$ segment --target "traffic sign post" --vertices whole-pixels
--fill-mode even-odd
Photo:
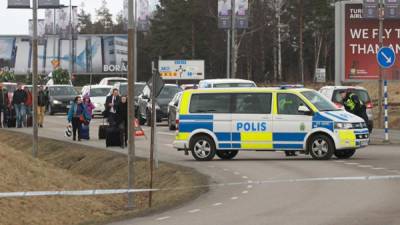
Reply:
[[[395,63],[396,59],[396,55],[395,51],[391,48],[387,47],[383,47],[381,48],[380,48],[377,54],[377,61],[381,69],[387,69],[392,67]],[[389,142],[389,131],[388,102],[388,82],[385,76],[384,83],[384,117],[385,137],[385,142]]]

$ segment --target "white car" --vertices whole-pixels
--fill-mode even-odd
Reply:
[[[368,120],[368,127],[370,132],[372,131],[373,127],[373,104],[370,97],[368,92],[365,88],[358,86],[323,86],[319,91],[319,92],[333,102],[338,108],[343,109],[342,100],[340,93],[340,92],[344,91],[351,92],[355,94],[359,97],[359,99],[363,101],[366,106],[367,110]]]
[[[203,80],[199,82],[199,88],[246,88],[257,87],[257,86],[254,81],[239,79],[209,79],[207,80]]]
[[[100,85],[105,85],[112,86],[116,84],[117,83],[124,83],[128,82],[127,78],[119,77],[109,77],[102,79],[99,84]]]
[[[93,115],[102,115],[103,111],[105,110],[105,106],[104,106],[106,99],[107,95],[111,92],[112,86],[106,85],[87,85],[89,86],[84,86],[82,89],[82,97],[86,96],[90,96],[91,102],[95,105],[95,109],[93,111]]]

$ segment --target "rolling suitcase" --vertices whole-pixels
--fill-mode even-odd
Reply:
[[[122,146],[121,139],[121,130],[118,128],[114,127],[110,127],[106,129],[106,147],[120,147]]]
[[[32,127],[33,125],[33,120],[32,116],[28,116],[27,119],[26,126],[28,127]]]
[[[83,124],[80,126],[82,126],[81,129],[81,139],[88,140],[90,139],[90,131],[89,126],[87,126]]]
[[[99,126],[98,136],[99,140],[106,139],[106,133],[107,135],[106,131],[108,127],[109,129],[109,125],[105,125],[104,122],[104,118],[103,120],[103,124]]]
[[[16,118],[13,113],[13,110],[9,108],[7,108],[6,111],[5,115],[4,113],[5,118],[4,119],[6,122],[7,127],[10,128],[16,128]]]

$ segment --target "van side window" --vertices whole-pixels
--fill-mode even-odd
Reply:
[[[234,110],[233,113],[242,114],[270,114],[271,112],[272,94],[268,93],[249,93],[247,94],[236,94]]]
[[[231,94],[193,94],[190,103],[190,107],[189,112],[192,113],[230,113],[231,103]]]
[[[304,115],[304,114],[298,111],[299,106],[303,105],[306,106],[307,106],[297,95],[293,94],[285,93],[280,93],[282,94],[278,94],[278,114],[287,115]]]

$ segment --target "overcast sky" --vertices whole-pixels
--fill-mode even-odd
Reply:
[[[7,9],[7,0],[0,0],[0,35],[8,35],[29,34],[28,25],[28,20],[32,18],[32,11],[28,9]],[[84,2],[85,10],[92,14],[92,19],[94,19],[95,13],[95,9],[100,8],[102,0],[72,0],[72,4],[80,7],[82,2]],[[111,12],[114,16],[120,12],[123,8],[123,0],[106,0],[109,8]],[[39,19],[44,19],[44,11],[42,8],[39,12]],[[60,3],[65,5],[69,4],[69,0],[60,0]],[[149,0],[153,9],[156,0]]]

